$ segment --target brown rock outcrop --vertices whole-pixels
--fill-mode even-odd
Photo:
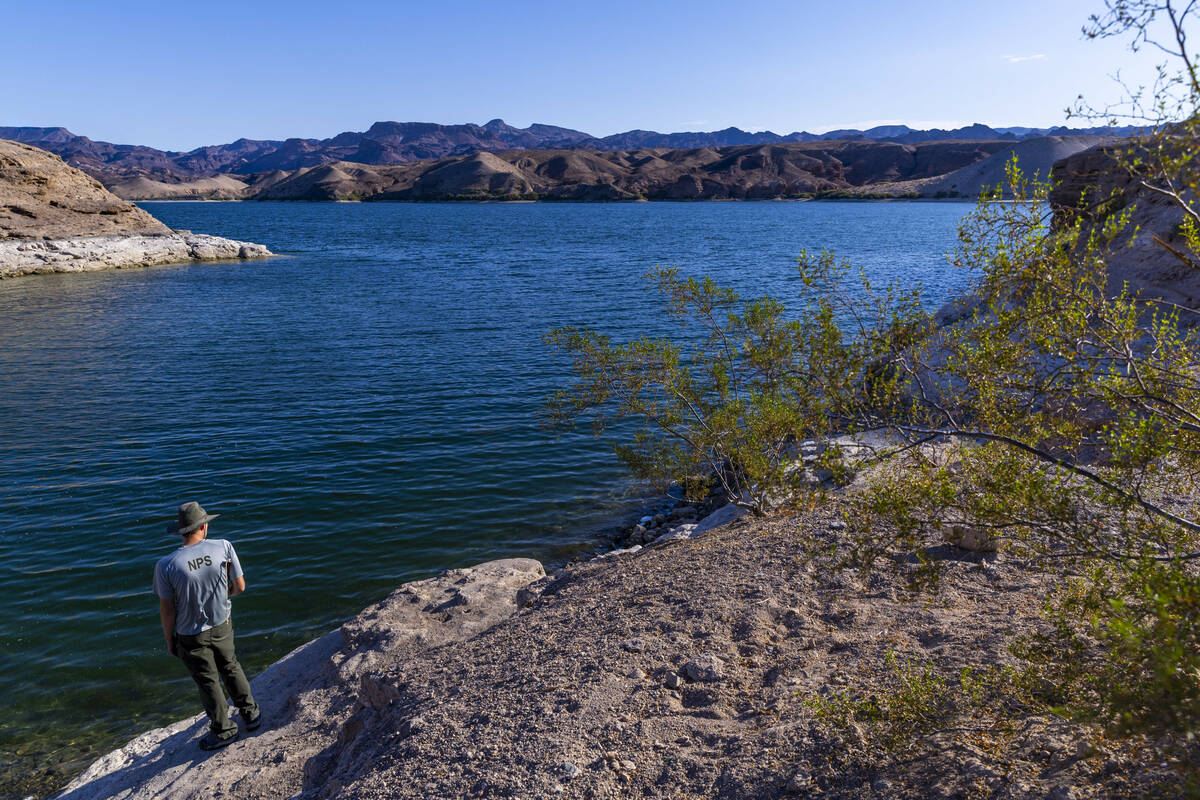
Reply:
[[[163,234],[171,232],[169,228],[132,203],[120,199],[105,189],[98,181],[67,165],[57,156],[24,144],[0,140],[0,238],[41,239],[120,234]]]
[[[890,184],[862,187],[871,193],[892,195],[976,199],[982,190],[1005,185],[1007,165],[1014,156],[1026,178],[1049,179],[1054,164],[1067,157],[1093,146],[1112,143],[1114,139],[1110,137],[1080,135],[1076,136],[1049,136],[1009,143],[985,156],[948,171],[941,170],[948,163],[944,160],[934,160],[914,167],[911,177],[896,179]]]
[[[0,278],[31,274],[84,271],[198,261],[259,258],[272,255],[265,246],[184,231],[174,231],[137,206],[110,193],[98,181],[69,166],[57,156],[24,144],[0,140]]]

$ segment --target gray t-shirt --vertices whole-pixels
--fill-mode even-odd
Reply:
[[[225,622],[230,617],[230,601],[228,595],[228,583],[244,575],[231,542],[220,539],[205,539],[195,544],[181,547],[157,561],[153,583],[154,591],[160,598],[174,601],[176,610],[175,632],[182,635],[195,635]]]

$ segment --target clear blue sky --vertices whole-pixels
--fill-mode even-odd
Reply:
[[[522,128],[535,121],[575,128],[600,136],[635,128],[669,131],[739,128],[785,133],[902,122],[917,128],[971,123],[1044,126],[1064,123],[1063,111],[1080,92],[1101,103],[1119,95],[1109,76],[1117,71],[1143,83],[1156,59],[1152,53],[1129,54],[1122,43],[1084,41],[1079,29],[1102,0],[933,0],[905,3],[879,0],[715,2],[706,0],[589,3],[463,0],[451,2],[267,0],[30,2],[0,0],[5,39],[0,58],[7,79],[0,91],[0,125],[61,125],[94,139],[180,149],[246,138],[326,137],[383,120],[481,123],[498,116]]]

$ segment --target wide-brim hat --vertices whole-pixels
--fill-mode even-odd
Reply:
[[[219,516],[219,514],[209,514],[195,501],[182,503],[179,508],[177,522],[173,524],[167,523],[167,533],[172,534],[186,534],[191,532],[213,519]]]

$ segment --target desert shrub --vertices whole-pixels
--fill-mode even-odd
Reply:
[[[1200,576],[1169,562],[1146,559],[1120,569],[1109,565],[1095,567],[1086,577],[1072,578],[1047,607],[1053,626],[1049,632],[1024,640],[1016,649],[1056,688],[1064,711],[1104,722],[1113,731],[1121,734],[1178,735],[1183,742],[1194,742],[1200,726]]]
[[[980,669],[967,667],[950,677],[931,662],[911,657],[903,658],[894,651],[888,651],[885,658],[886,669],[882,684],[866,695],[847,690],[808,700],[806,704],[818,718],[848,733],[851,738],[863,737],[865,744],[891,752],[907,748],[917,739],[946,731],[967,729],[1001,735],[1014,733],[1012,721],[1017,715],[1043,706],[1030,690],[1031,676],[1010,665],[993,665]]]
[[[686,329],[678,339],[646,337],[620,345],[595,330],[566,327],[549,332],[546,341],[571,355],[576,381],[549,399],[550,420],[564,426],[589,417],[597,433],[617,419],[633,419],[639,424],[631,442],[617,446],[617,453],[636,476],[660,486],[678,483],[693,497],[717,488],[733,502],[762,514],[773,504],[790,500],[809,485],[808,476],[796,466],[800,441],[828,436],[843,427],[838,420],[849,415],[856,378],[888,335],[867,324],[863,336],[847,337],[828,298],[814,294],[798,318],[788,318],[782,303],[768,297],[748,301],[708,279],[682,278],[675,269],[657,269],[648,276],[664,298],[668,313]],[[842,470],[834,448],[823,452],[816,466],[834,472]],[[919,314],[915,292],[896,305],[902,313]],[[825,272],[845,269],[826,258],[817,261]]]
[[[1114,0],[1091,22],[1090,35],[1133,34],[1135,46],[1153,41],[1154,25],[1165,21],[1181,70],[1161,73],[1148,105],[1153,125],[1113,155],[1113,169],[1128,176],[1127,186],[1107,198],[1083,197],[1078,208],[1049,208],[1047,184],[1028,180],[1013,162],[1003,191],[988,193],[961,225],[954,260],[972,275],[971,290],[960,304],[937,316],[922,308],[914,288],[873,287],[830,253],[802,254],[798,266],[811,295],[792,312],[768,297],[745,303],[730,290],[665,269],[652,275],[676,320],[698,324],[701,336],[616,343],[593,331],[564,327],[547,338],[572,356],[577,381],[551,399],[551,414],[560,423],[590,416],[600,428],[619,417],[638,420],[638,434],[618,451],[637,476],[702,491],[716,481],[731,499],[760,513],[804,489],[794,464],[797,441],[869,430],[886,431],[894,445],[873,464],[859,464],[865,485],[854,495],[847,564],[869,572],[898,550],[918,554],[925,586],[936,587],[939,562],[930,554],[956,526],[994,540],[1015,559],[1063,574],[1072,587],[1049,608],[1050,631],[1020,650],[1039,675],[1042,696],[1061,699],[1065,712],[1091,719],[1117,732],[1136,731],[1183,743],[1194,739],[1200,693],[1196,613],[1200,540],[1200,344],[1195,323],[1200,311],[1144,295],[1110,281],[1110,261],[1133,232],[1127,222],[1140,197],[1156,196],[1180,213],[1183,244],[1160,242],[1171,257],[1200,270],[1200,215],[1197,211],[1200,84],[1186,45],[1186,24],[1199,7],[1190,3],[1178,11],[1169,0]],[[931,676],[920,672],[891,698],[839,706],[857,717],[899,719],[891,728],[909,733],[945,717]]]

